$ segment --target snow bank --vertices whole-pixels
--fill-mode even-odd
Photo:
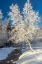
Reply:
[[[19,58],[19,60],[15,63],[18,64],[42,64],[42,49],[38,49],[33,52],[29,51],[24,52]]]
[[[0,60],[1,60],[5,59],[8,55],[9,54],[15,49],[11,47],[9,48],[1,48],[0,51]]]

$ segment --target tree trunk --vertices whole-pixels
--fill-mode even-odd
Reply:
[[[33,52],[33,49],[30,43],[32,42],[28,39],[28,43],[31,51]]]

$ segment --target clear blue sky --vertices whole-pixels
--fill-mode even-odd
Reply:
[[[0,9],[2,9],[3,16],[6,17],[7,17],[7,11],[8,13],[10,9],[9,8],[9,7],[12,3],[15,4],[17,3],[20,8],[20,11],[22,11],[22,7],[23,9],[25,2],[28,0],[0,0]],[[42,19],[42,0],[30,0],[30,1],[32,5],[34,10],[39,11],[39,14]],[[42,27],[42,21],[40,24],[39,22],[39,26]]]

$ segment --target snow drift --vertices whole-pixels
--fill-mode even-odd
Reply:
[[[28,51],[24,52],[19,58],[19,60],[15,63],[18,64],[42,64],[42,49],[38,49],[38,50],[33,51],[35,52]]]

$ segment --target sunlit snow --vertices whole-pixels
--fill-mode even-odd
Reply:
[[[28,47],[25,47],[27,48],[22,50],[23,54],[19,57],[19,60],[15,63],[18,64],[42,64],[42,46],[42,42],[37,42],[37,44],[34,44],[32,47],[34,48],[34,52],[30,52],[32,51],[28,50]],[[41,46],[39,46],[40,44]]]

